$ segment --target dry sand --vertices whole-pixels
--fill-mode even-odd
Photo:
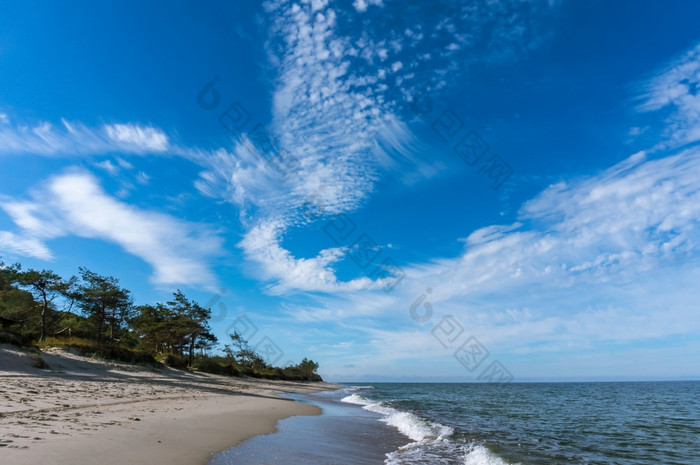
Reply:
[[[294,415],[319,415],[321,409],[275,396],[282,392],[313,392],[338,388],[329,384],[244,379],[186,372],[170,369],[152,369],[89,359],[64,350],[52,349],[41,355],[51,368],[43,371],[32,366],[32,356],[9,346],[0,346],[0,463],[17,465],[30,464],[97,464],[101,465],[148,464],[196,465],[206,463],[212,454],[237,444],[250,437],[273,432],[278,420]]]

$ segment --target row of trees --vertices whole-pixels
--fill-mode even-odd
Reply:
[[[137,315],[131,319],[132,327],[139,339],[143,348],[149,351],[160,354],[168,353],[182,356],[187,353],[190,366],[194,363],[195,350],[203,351],[210,349],[218,342],[216,337],[212,333],[208,321],[211,315],[211,311],[190,300],[178,290],[174,293],[171,301],[154,305],[143,305],[137,308]]]
[[[101,275],[80,267],[80,277],[63,278],[50,270],[23,270],[19,264],[8,266],[0,261],[0,313],[6,324],[16,322],[22,335],[41,342],[48,336],[73,335],[94,339],[97,343],[136,345],[149,352],[182,355],[187,354],[191,362],[195,349],[210,349],[217,341],[208,324],[211,311],[190,300],[179,290],[174,293],[171,301],[149,305],[135,306],[130,291],[122,287],[117,278]],[[77,308],[87,321],[77,321],[72,308]]]
[[[172,299],[163,303],[135,305],[130,291],[122,287],[117,278],[101,275],[84,268],[79,268],[79,276],[66,279],[49,270],[23,270],[20,264],[7,265],[0,261],[0,321],[4,330],[12,332],[25,340],[42,342],[48,337],[69,339],[75,337],[92,340],[98,346],[127,348],[162,357],[167,356],[182,360],[189,366],[211,366],[212,360],[228,367],[231,373],[242,367],[246,373],[260,373],[273,368],[282,374],[281,369],[267,366],[265,362],[238,333],[231,334],[231,345],[224,345],[224,357],[210,357],[210,351],[219,343],[209,324],[212,311],[189,299],[179,290],[174,293]],[[316,379],[318,364],[306,359],[292,370],[299,378]]]

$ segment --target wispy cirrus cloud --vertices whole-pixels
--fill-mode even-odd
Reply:
[[[591,284],[635,278],[661,266],[672,266],[677,259],[695,256],[700,238],[700,192],[696,184],[700,176],[700,150],[689,150],[679,154],[647,161],[643,153],[637,154],[590,179],[552,185],[521,208],[518,223],[498,228],[492,226],[472,232],[466,240],[466,252],[455,260],[439,260],[416,270],[421,277],[432,276],[442,298],[463,295],[493,293],[526,288],[530,286],[565,287],[583,283]]]
[[[487,226],[472,232],[464,239],[465,250],[457,256],[404,266],[406,277],[403,285],[387,296],[364,292],[336,298],[312,310],[289,313],[294,318],[341,323],[346,327],[369,317],[395,328],[386,335],[377,334],[367,325],[358,323],[354,336],[371,340],[369,353],[346,359],[359,367],[369,359],[381,360],[383,350],[388,350],[387,369],[404,355],[402,351],[389,349],[415,337],[415,324],[410,317],[407,306],[430,287],[429,300],[435,310],[434,325],[442,315],[455,314],[462,325],[495,352],[528,365],[519,357],[550,353],[570,353],[572,361],[581,354],[591,354],[599,347],[622,347],[646,341],[677,337],[680,345],[686,336],[700,332],[694,313],[699,295],[693,283],[700,275],[698,264],[700,237],[700,147],[660,154],[658,146],[653,158],[642,151],[596,175],[554,184],[522,205],[516,223]],[[667,122],[673,130],[694,127],[696,119],[691,100],[685,101],[689,70],[696,69],[693,64],[665,76],[666,93],[660,93],[652,108],[663,109],[668,105],[678,109],[669,95],[681,95],[688,109],[673,112]],[[692,139],[682,132],[684,142]]]
[[[641,96],[642,102],[638,109],[646,112],[663,110],[667,112],[665,136],[666,134],[668,140],[659,147],[675,147],[700,141],[700,44],[698,44],[662,70],[648,83],[644,86],[644,90]]]
[[[49,260],[52,256],[47,241],[70,235],[79,237],[99,239],[117,244],[129,253],[141,258],[153,268],[153,281],[158,284],[188,284],[211,285],[217,281],[206,262],[213,257],[220,255],[222,242],[216,231],[212,228],[180,220],[171,216],[156,212],[142,210],[109,196],[99,185],[94,177],[84,172],[75,172],[52,177],[31,195],[29,199],[0,198],[0,206],[20,229],[20,233],[0,231],[0,247],[9,252]]]
[[[10,155],[27,154],[50,156],[66,156],[103,154],[109,152],[120,152],[133,154],[162,153],[170,148],[169,139],[162,131],[154,127],[135,124],[108,124],[96,127],[89,127],[81,123],[70,122],[62,118],[60,125],[54,125],[49,122],[44,121],[33,124],[11,123],[0,125],[0,154]]]
[[[406,278],[390,295],[368,292],[337,297],[307,311],[289,312],[290,317],[338,325],[358,340],[365,340],[364,352],[342,358],[351,365],[390,371],[411,351],[410,341],[419,340],[423,351],[431,357],[440,357],[442,347],[436,340],[431,348],[429,331],[444,315],[454,315],[467,334],[473,334],[520,377],[541,376],[549,370],[575,376],[585,373],[601,373],[601,362],[610,363],[610,376],[639,362],[636,348],[658,343],[665,347],[664,356],[679,356],[673,363],[693,374],[692,361],[700,322],[695,315],[700,294],[694,283],[700,276],[700,148],[696,144],[678,152],[670,148],[692,143],[698,122],[696,108],[697,47],[649,83],[644,110],[669,110],[660,116],[667,122],[669,140],[646,153],[640,152],[598,174],[554,184],[523,204],[513,224],[490,225],[469,233],[464,240],[464,251],[455,257],[445,257],[405,266]],[[409,305],[423,293],[435,311],[433,319],[421,331],[409,315]],[[375,330],[378,324],[392,329],[384,334]],[[563,357],[574,371],[560,363]]]
[[[104,128],[110,140],[114,142],[125,152],[137,151],[150,152],[162,152],[168,149],[169,145],[167,136],[159,129],[132,124],[114,124],[110,125],[105,125]]]
[[[429,88],[434,92],[464,71],[452,69],[453,61],[485,55],[471,53],[477,48],[501,55],[518,55],[513,49],[532,46],[534,16],[548,8],[547,2],[481,2],[468,6],[455,2],[441,2],[437,8],[433,5],[413,6],[375,1],[359,1],[350,6],[320,0],[295,2],[282,0],[265,2],[265,9],[271,13],[268,49],[275,75],[270,131],[282,150],[298,162],[298,167],[286,183],[280,183],[257,159],[255,148],[243,141],[234,141],[234,150],[200,154],[199,163],[208,167],[196,183],[200,191],[211,196],[220,196],[240,206],[249,229],[241,245],[249,258],[257,262],[261,277],[278,283],[270,288],[316,292],[331,282],[334,289],[373,285],[366,279],[343,283],[336,281],[332,265],[339,257],[322,250],[316,258],[298,258],[282,247],[283,238],[290,226],[357,209],[371,194],[378,179],[389,172],[411,172],[411,176],[397,176],[411,183],[416,176],[436,174],[433,160],[423,161],[420,153],[421,143],[412,133],[407,123],[416,116],[406,112],[414,94]],[[267,255],[260,252],[258,234],[264,229],[267,246],[277,250],[287,266],[280,267],[266,259]],[[370,7],[382,7],[382,15],[359,27]],[[305,215],[305,207],[312,202],[320,214],[313,219]],[[305,271],[309,273],[303,280],[297,277]]]
[[[633,345],[673,339],[679,344],[700,332],[700,321],[695,316],[700,293],[694,283],[700,276],[700,187],[700,147],[657,159],[650,159],[640,152],[597,175],[553,185],[522,205],[517,223],[484,227],[466,237],[464,251],[457,256],[404,266],[406,274],[403,284],[388,295],[380,291],[343,294],[317,300],[317,305],[288,311],[291,319],[339,326],[345,335],[364,342],[363,350],[342,359],[360,368],[349,371],[366,372],[367,367],[400,376],[396,364],[414,352],[413,341],[420,341],[421,357],[434,358],[440,364],[451,361],[454,370],[460,366],[429,332],[445,315],[453,315],[464,331],[463,339],[473,334],[519,377],[537,376],[547,372],[536,367],[534,361],[550,354],[566,355],[572,363],[580,359],[581,374],[563,368],[558,371],[572,376],[599,371],[600,351],[615,353]],[[430,304],[431,320],[423,326],[412,319],[408,308],[422,293]],[[425,315],[428,309],[420,307],[418,313]]]
[[[35,238],[28,238],[23,235],[18,234],[7,231],[0,231],[0,250],[8,251],[13,254],[17,254],[21,256],[27,256],[49,261],[52,257],[52,254],[48,247],[40,240]]]
[[[587,180],[577,180],[553,185],[523,205],[517,222],[509,225],[494,225],[472,232],[466,240],[466,252],[457,259],[436,259],[431,263],[416,265],[407,269],[408,279],[435,281],[436,299],[448,300],[467,295],[481,295],[536,286],[553,289],[576,285],[602,283],[641,276],[657,267],[670,266],[676,260],[683,261],[697,254],[700,199],[697,182],[700,177],[699,150],[692,149],[650,160],[643,151]],[[695,47],[649,84],[648,110],[665,108],[669,104],[674,110],[668,120],[670,134],[675,134],[686,143],[693,139],[694,130],[699,126],[694,83],[699,70],[698,51]]]

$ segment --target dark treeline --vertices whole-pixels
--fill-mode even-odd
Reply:
[[[219,374],[242,375],[271,378],[303,380],[322,380],[316,372],[318,364],[306,358],[296,366],[280,367],[269,366],[237,332],[229,335],[231,344],[226,344],[221,356],[212,355],[212,351],[219,341],[208,324],[212,311],[189,299],[179,290],[174,292],[171,301],[135,306],[130,290],[122,288],[117,278],[101,275],[84,268],[79,268],[79,276],[66,279],[49,270],[23,270],[20,264],[7,265],[0,260],[0,341],[18,345],[61,346],[73,347],[81,352],[125,361],[154,364],[161,362],[176,368],[190,368]]]

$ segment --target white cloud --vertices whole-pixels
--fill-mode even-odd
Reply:
[[[202,154],[198,162],[209,166],[197,182],[198,189],[205,194],[224,198],[242,207],[242,218],[250,231],[241,243],[247,256],[261,267],[261,275],[280,282],[270,288],[274,292],[285,290],[337,290],[342,286],[337,281],[331,266],[337,260],[336,251],[322,251],[315,258],[297,259],[280,245],[285,230],[292,225],[307,222],[304,212],[305,205],[314,204],[324,217],[357,208],[371,191],[376,177],[378,162],[386,162],[376,142],[388,121],[395,120],[371,94],[351,90],[358,82],[347,74],[349,63],[345,60],[349,45],[345,39],[335,37],[336,13],[324,2],[303,5],[283,3],[268,3],[268,8],[276,12],[278,18],[272,32],[282,37],[288,45],[280,57],[279,79],[276,84],[273,107],[273,120],[270,131],[281,147],[298,164],[285,182],[280,182],[279,173],[260,160],[266,157],[248,142],[237,142],[232,152],[220,150],[212,154]],[[272,260],[265,246],[275,253]],[[351,287],[360,283],[342,283]],[[263,237],[265,241],[264,248],[260,242]]]
[[[139,184],[144,185],[148,184],[151,178],[149,175],[142,171],[141,171],[137,174],[136,179]]]
[[[8,115],[5,113],[0,113],[0,124],[8,124],[10,120],[9,119]]]
[[[316,11],[320,10],[324,8],[328,5],[328,0],[311,0],[311,9],[312,11]]]
[[[357,367],[357,373],[372,371],[388,373],[405,357],[407,341],[417,341],[423,355],[429,353],[439,365],[441,345],[433,340],[436,350],[430,349],[430,329],[443,315],[454,314],[465,329],[465,336],[474,335],[519,377],[553,375],[576,376],[607,373],[612,376],[644,374],[632,368],[640,363],[638,348],[660,343],[671,349],[655,352],[657,368],[667,364],[670,376],[697,374],[687,361],[673,359],[674,352],[683,355],[700,328],[697,312],[700,247],[700,147],[694,146],[679,152],[654,153],[654,159],[642,151],[596,175],[552,185],[523,205],[516,222],[506,225],[491,225],[472,232],[466,237],[464,250],[459,256],[405,266],[406,279],[388,296],[365,292],[344,296],[306,312],[289,313],[301,320],[334,321],[345,329],[351,326],[358,331],[357,340],[366,340],[365,349],[342,360]],[[643,110],[669,109],[669,142],[655,148],[666,148],[694,142],[698,122],[697,103],[698,49],[693,50],[651,82]],[[408,306],[428,288],[433,292],[427,297],[435,310],[435,318],[420,331],[413,330]],[[435,373],[453,372],[461,367],[448,355],[454,365],[436,369]],[[383,334],[374,330],[379,324],[395,328]],[[368,315],[374,316],[371,324],[364,323]],[[356,313],[358,307],[370,312]],[[384,299],[372,306],[378,296]]]
[[[232,152],[221,150],[213,154],[202,154],[198,162],[208,167],[197,182],[198,189],[207,195],[222,197],[242,207],[244,221],[252,231],[264,230],[274,223],[276,234],[268,243],[296,273],[309,273],[302,279],[288,279],[249,239],[241,242],[247,256],[267,270],[262,275],[281,280],[274,289],[294,289],[293,283],[299,283],[299,290],[320,289],[328,284],[337,285],[331,266],[334,261],[322,251],[315,258],[299,260],[280,246],[280,239],[289,226],[309,221],[302,213],[310,202],[318,206],[324,217],[358,208],[370,194],[382,170],[409,164],[414,177],[435,174],[435,169],[428,169],[417,161],[415,139],[396,113],[400,106],[383,81],[387,69],[397,74],[409,66],[396,55],[401,53],[412,62],[415,49],[404,50],[404,42],[418,43],[424,36],[419,32],[406,39],[404,26],[380,39],[364,34],[358,38],[338,35],[336,7],[320,1],[304,2],[271,1],[266,4],[267,11],[275,11],[271,33],[284,44],[283,48],[271,50],[278,75],[273,100],[273,119],[270,130],[282,149],[298,162],[298,167],[284,184],[260,160],[260,154],[248,143],[237,142]],[[352,56],[361,57],[371,65],[375,60],[390,59],[386,68],[352,65],[356,72],[350,73]],[[353,6],[359,11],[365,11],[370,3],[382,7],[382,2],[358,0]],[[409,69],[399,80],[415,79],[416,69]],[[497,17],[504,13],[498,6],[491,16]]]
[[[210,257],[221,254],[221,240],[213,230],[196,224],[186,222],[164,214],[137,209],[106,194],[91,175],[79,172],[52,177],[44,184],[45,188],[35,192],[31,201],[3,199],[0,206],[13,220],[21,230],[21,235],[4,232],[1,237],[0,245],[12,251],[46,259],[51,257],[45,241],[68,235],[105,240],[119,245],[129,253],[139,257],[154,268],[153,281],[159,284],[184,284],[215,285],[215,279],[206,262]],[[19,235],[24,241],[17,241]]]
[[[367,285],[362,281],[339,283],[333,274],[332,264],[339,259],[337,250],[323,250],[314,258],[299,259],[281,246],[281,239],[289,226],[309,221],[302,212],[308,202],[316,203],[326,216],[358,208],[370,194],[382,170],[388,170],[407,160],[418,167],[410,171],[417,176],[435,174],[436,168],[428,169],[416,161],[411,133],[398,115],[403,97],[412,95],[415,87],[430,80],[433,76],[417,76],[416,61],[440,57],[451,60],[454,40],[466,51],[466,36],[497,39],[491,50],[519,44],[526,28],[513,28],[513,24],[523,23],[524,14],[510,2],[480,6],[478,11],[458,5],[454,15],[436,20],[430,7],[428,24],[435,19],[450,35],[448,42],[439,37],[420,53],[417,47],[428,41],[428,26],[400,24],[396,31],[384,23],[356,38],[338,34],[336,7],[323,0],[299,2],[268,2],[267,9],[276,13],[271,33],[282,40],[284,49],[274,51],[279,66],[273,103],[273,119],[270,129],[279,142],[299,163],[292,177],[282,184],[272,169],[258,158],[260,154],[248,144],[236,140],[233,150],[203,151],[172,146],[167,136],[157,128],[132,123],[106,125],[98,130],[62,120],[63,128],[42,123],[29,127],[0,128],[0,151],[7,153],[76,154],[115,151],[140,154],[169,152],[185,157],[205,167],[195,185],[204,194],[225,199],[240,206],[242,219],[249,232],[241,243],[246,255],[262,267],[261,274],[279,282],[271,288],[276,291],[331,289]],[[249,240],[253,231],[267,230],[273,223],[275,234],[266,236],[268,245],[285,266],[279,267],[262,249],[258,240]],[[371,5],[383,7],[381,0],[356,0],[354,8],[364,11]],[[392,83],[386,79],[401,79],[403,95],[392,95]],[[117,160],[117,165],[109,161],[101,163],[101,167],[111,172],[125,166]],[[475,18],[484,18],[490,30],[483,29]],[[386,60],[387,67],[374,67],[375,60]],[[437,72],[443,65],[424,67]],[[434,49],[444,49],[442,54],[432,54]],[[357,59],[352,66],[349,56]],[[390,68],[397,76],[389,75]]]
[[[361,278],[347,282],[341,282],[336,278],[335,273],[331,266],[338,261],[346,254],[342,248],[331,248],[322,250],[315,258],[296,258],[287,250],[281,247],[280,242],[284,224],[271,220],[257,225],[250,230],[240,244],[246,253],[246,257],[259,265],[261,277],[276,282],[269,289],[271,293],[280,294],[291,290],[333,293],[344,291],[353,291],[370,288],[372,281],[367,278]]]
[[[364,12],[367,10],[368,6],[367,2],[364,0],[355,0],[353,3],[354,8],[359,12]]]
[[[371,192],[382,171],[409,164],[414,177],[434,175],[437,168],[429,169],[415,158],[415,140],[399,115],[403,97],[411,96],[416,86],[429,81],[433,76],[417,76],[416,61],[440,57],[451,60],[454,39],[466,50],[466,37],[490,38],[489,50],[519,46],[527,27],[512,27],[524,23],[525,14],[539,9],[513,2],[483,4],[478,11],[462,6],[455,7],[456,23],[448,18],[436,18],[432,7],[426,7],[427,24],[438,23],[455,35],[446,42],[442,36],[422,50],[416,48],[428,41],[427,29],[418,24],[401,24],[396,29],[381,23],[355,37],[338,34],[336,7],[325,0],[312,0],[303,2],[267,1],[267,10],[276,12],[270,33],[284,45],[281,49],[271,49],[278,72],[273,101],[272,133],[299,164],[292,177],[282,184],[272,170],[255,156],[255,150],[236,140],[233,150],[203,151],[174,146],[160,129],[140,124],[109,124],[97,129],[63,120],[59,128],[43,122],[34,125],[0,127],[0,153],[31,153],[49,155],[99,154],[113,151],[138,154],[166,152],[185,157],[205,167],[195,185],[204,194],[226,199],[240,206],[245,226],[250,230],[264,227],[272,222],[280,229],[276,242],[292,268],[312,273],[332,271],[332,260],[321,251],[316,258],[301,260],[279,246],[281,237],[289,226],[309,221],[302,213],[309,201],[317,203],[325,216],[358,208]],[[299,289],[307,289],[319,278],[310,276],[304,279],[283,281],[282,287],[293,290],[292,282],[306,283]],[[369,5],[384,7],[382,0],[356,0],[354,8],[365,11]],[[386,79],[401,79],[403,95],[393,95],[392,83]],[[114,172],[118,168],[113,162],[102,162],[102,168]],[[386,60],[386,67],[374,67],[375,60]],[[246,250],[249,257],[263,257],[252,249]],[[438,72],[444,64],[424,67]],[[265,275],[278,276],[273,268]],[[433,54],[434,49],[443,49],[443,54]],[[243,240],[244,248],[255,243]],[[393,68],[395,76],[386,72]],[[125,167],[117,158],[117,166]]]
[[[116,157],[116,161],[119,166],[124,169],[129,170],[133,169],[133,165],[127,161],[119,157]]]
[[[169,147],[168,137],[161,130],[148,126],[143,126],[136,124],[122,124],[108,125],[98,128],[92,128],[80,123],[68,122],[62,118],[60,127],[44,121],[30,125],[22,124],[3,124],[0,128],[0,154],[16,155],[21,154],[31,154],[49,156],[63,155],[72,156],[88,154],[92,155],[110,152],[119,152],[135,154],[160,153],[166,151]]]
[[[117,142],[122,147],[122,150],[132,152],[161,152],[168,149],[168,139],[166,135],[158,129],[149,126],[145,127],[133,124],[114,124],[112,125],[105,125],[105,130],[109,138],[113,141]]]
[[[353,4],[352,4],[356,11],[362,13],[367,10],[369,5],[374,5],[379,7],[383,7],[383,0],[354,0]]]
[[[53,256],[51,252],[43,242],[34,238],[29,238],[6,231],[0,231],[0,250],[4,250],[12,254],[23,256],[27,256],[44,260],[50,260]]]
[[[647,85],[642,96],[644,101],[639,108],[643,111],[653,111],[664,110],[668,111],[666,134],[669,142],[663,145],[674,147],[700,141],[700,44],[699,44],[663,70]]]
[[[699,244],[700,192],[697,188],[697,181],[700,177],[700,150],[689,150],[680,154],[646,161],[643,154],[637,154],[588,180],[553,185],[522,207],[518,223],[507,226],[492,226],[475,231],[468,237],[465,253],[457,259],[439,260],[416,270],[420,280],[435,281],[435,294],[447,299],[453,296],[474,293],[502,292],[534,285],[565,287],[580,283],[601,283],[638,276],[679,257],[694,253]]]
[[[205,167],[195,185],[204,194],[225,199],[239,205],[244,225],[251,231],[275,223],[277,234],[271,242],[284,259],[285,266],[296,278],[290,279],[254,248],[255,241],[241,241],[247,256],[270,268],[261,273],[279,282],[272,289],[294,291],[296,282],[300,290],[366,285],[362,282],[339,283],[333,274],[334,259],[323,251],[315,258],[298,259],[280,246],[285,230],[292,225],[307,222],[303,209],[312,202],[325,217],[358,208],[371,192],[381,172],[408,164],[413,177],[404,181],[413,183],[415,177],[434,175],[438,167],[429,167],[417,161],[415,139],[396,113],[397,103],[384,80],[388,69],[392,69],[402,81],[415,80],[416,72],[409,64],[415,51],[414,46],[425,39],[419,25],[411,25],[412,32],[408,40],[403,26],[385,37],[363,36],[358,38],[339,36],[336,30],[336,11],[324,0],[299,3],[269,2],[267,7],[277,13],[272,32],[286,43],[279,56],[279,78],[276,84],[271,132],[298,163],[293,175],[282,184],[274,169],[260,161],[261,154],[249,143],[237,141],[233,149],[208,152],[171,145],[167,136],[157,128],[133,123],[105,125],[97,129],[65,121],[57,127],[45,122],[33,125],[0,127],[0,152],[52,155],[96,154],[114,152],[142,154],[166,152],[185,157]],[[349,56],[358,56],[370,63],[377,59],[389,60],[384,68],[367,68],[350,75]],[[102,161],[97,165],[114,175],[120,168],[131,169],[131,165],[117,157],[116,162]],[[381,1],[357,1],[356,8],[365,10],[369,5],[384,6]],[[147,176],[137,176],[137,182],[147,182]]]
[[[299,163],[293,174],[283,184],[249,142],[235,141],[233,151],[219,150],[213,153],[190,154],[190,158],[206,168],[195,185],[205,195],[222,198],[241,206],[242,218],[250,233],[241,244],[247,256],[259,265],[261,275],[278,281],[271,289],[294,291],[295,282],[301,291],[338,286],[332,267],[334,260],[322,251],[311,259],[298,259],[279,244],[289,226],[309,222],[303,210],[310,203],[314,203],[325,217],[358,208],[369,196],[383,171],[410,166],[411,178],[400,178],[405,182],[415,182],[417,176],[433,176],[440,166],[428,167],[418,161],[416,147],[421,146],[398,115],[417,86],[431,79],[432,75],[417,76],[417,58],[430,59],[431,53],[417,53],[417,47],[426,40],[421,25],[410,24],[411,35],[406,35],[407,25],[381,25],[362,31],[358,37],[338,34],[338,6],[324,1],[293,2],[280,0],[266,2],[266,10],[275,14],[272,18],[270,52],[278,76],[273,97],[273,118],[269,130],[281,149]],[[455,7],[460,20],[445,27],[458,33],[463,29],[472,37],[490,38],[500,42],[489,49],[518,47],[528,27],[512,28],[513,24],[525,23],[525,17],[540,6],[491,4],[479,6],[481,15],[461,7]],[[266,243],[285,265],[280,268],[259,248],[257,240],[248,240],[253,231],[267,230],[272,223],[276,232]],[[443,42],[426,44],[425,51],[444,48],[443,59],[458,50],[452,44],[459,36]],[[384,6],[381,1],[358,0],[353,5],[357,11],[365,11],[369,5]],[[294,276],[307,273],[304,278],[288,279],[281,269],[292,270]],[[489,24],[489,31],[474,26],[483,16]],[[427,22],[436,21],[435,12],[426,7]],[[443,65],[423,67],[434,73]],[[377,67],[376,62],[385,60],[387,66]],[[469,48],[460,43],[460,50]]]
[[[113,164],[110,160],[103,160],[105,161],[95,163],[95,166],[106,171],[107,172],[112,175],[116,175],[118,173],[119,169],[118,167]]]
[[[222,148],[212,152],[191,151],[188,158],[206,168],[195,182],[195,187],[204,195],[215,198],[222,198],[240,207],[241,220],[247,225],[250,220],[259,215],[264,217],[278,213],[293,204],[300,204],[301,200],[289,191],[290,184],[281,182],[280,172],[263,161],[263,155],[248,141],[238,141],[231,151]],[[299,175],[292,174],[295,178]]]
[[[695,317],[700,291],[694,283],[700,278],[700,191],[696,185],[700,175],[700,147],[662,158],[647,159],[643,153],[636,154],[596,176],[553,185],[522,206],[517,222],[509,225],[493,225],[473,231],[465,241],[465,249],[460,255],[402,267],[406,274],[403,284],[388,295],[381,292],[354,292],[316,300],[320,305],[295,308],[287,313],[296,320],[335,323],[345,337],[351,329],[365,349],[343,359],[361,373],[370,371],[399,374],[392,371],[408,352],[413,359],[434,358],[428,373],[448,373],[461,367],[429,333],[444,316],[452,314],[466,331],[461,341],[472,334],[519,377],[558,373],[562,375],[600,374],[601,351],[677,336],[679,341],[700,331],[700,320]],[[435,312],[431,320],[422,326],[410,319],[409,306],[428,288],[432,289],[427,298]],[[549,362],[538,365],[538,360],[550,353],[559,359],[581,360],[575,371]],[[421,355],[411,354],[411,343],[421,346]],[[622,363],[634,363],[625,354]],[[393,329],[378,332],[377,327]],[[506,360],[518,361],[510,366]]]

